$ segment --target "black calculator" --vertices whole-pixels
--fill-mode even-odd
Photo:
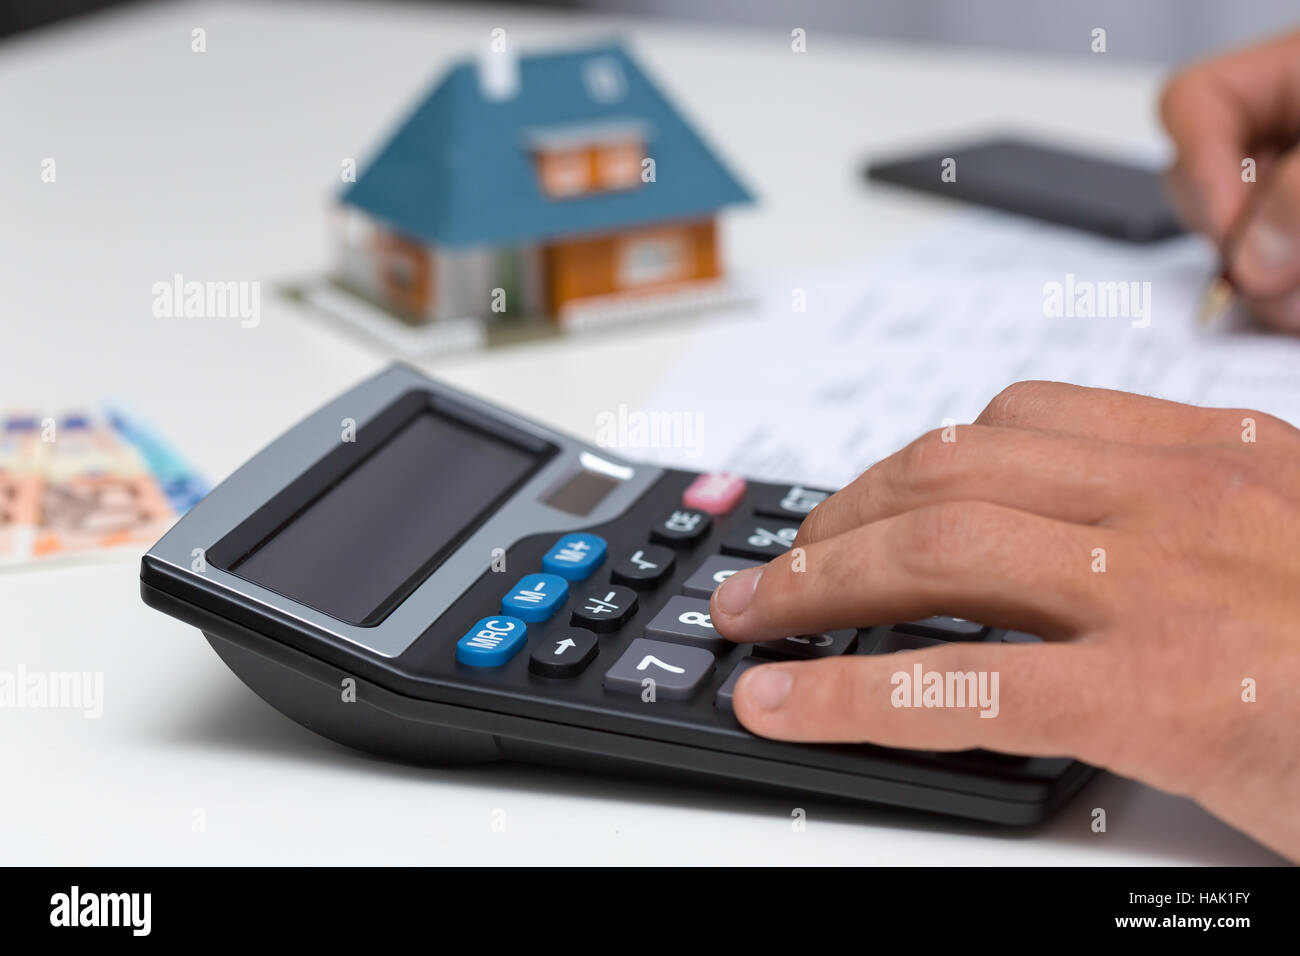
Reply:
[[[893,805],[1011,824],[1028,824],[1046,816],[1085,781],[1092,769],[1067,758],[1024,758],[979,751],[937,753],[855,745],[811,745],[764,740],[743,729],[730,710],[731,692],[740,673],[765,661],[898,652],[943,642],[1024,639],[959,619],[941,618],[806,635],[754,645],[730,643],[711,628],[710,593],[729,573],[785,554],[806,514],[829,494],[823,489],[749,482],[730,474],[700,474],[631,462],[395,364],[314,412],[247,462],[190,510],[142,559],[141,588],[145,603],[200,629],[223,660],[250,688],[282,713],[339,743],[402,760],[443,765],[507,759]]]

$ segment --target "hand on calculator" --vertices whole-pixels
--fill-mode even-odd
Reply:
[[[1028,381],[1004,390],[972,425],[934,431],[881,462],[811,512],[787,555],[733,575],[712,596],[715,628],[731,640],[751,642],[871,623],[946,614],[1042,636],[1048,643],[952,643],[896,655],[862,655],[757,666],[741,676],[734,690],[734,713],[754,734],[794,741],[862,742],[932,750],[978,748],[1029,755],[1067,755],[1194,799],[1214,814],[1292,859],[1300,860],[1300,480],[1300,431],[1261,412],[1199,408],[1118,392]],[[894,674],[918,664],[927,672],[997,672],[1000,704],[992,720],[969,708],[896,707]]]

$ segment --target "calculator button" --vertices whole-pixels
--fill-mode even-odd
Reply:
[[[502,611],[529,623],[542,622],[552,617],[568,596],[568,584],[563,577],[553,574],[539,573],[525,576],[502,600]]]
[[[756,512],[761,515],[799,522],[820,503],[830,496],[831,492],[806,488],[798,485],[770,490],[755,505]]]
[[[731,648],[733,644],[717,634],[711,622],[708,600],[676,596],[668,601],[647,626],[646,631],[649,636],[699,647],[715,653],[721,653]]]
[[[457,643],[456,660],[463,664],[480,667],[498,667],[504,665],[526,642],[526,626],[523,620],[510,616],[499,615],[481,618]]]
[[[597,636],[589,631],[573,628],[557,634],[553,634],[534,648],[529,661],[529,670],[537,675],[553,678],[571,678],[582,672],[597,655]]]
[[[662,546],[647,545],[631,552],[627,557],[615,564],[611,570],[611,578],[615,583],[642,590],[652,588],[670,573],[675,563],[675,556],[672,551]]]
[[[984,636],[987,630],[984,625],[958,618],[943,616],[936,616],[894,625],[896,630],[919,634],[923,636],[930,636],[952,641],[971,641],[978,640]]]
[[[740,676],[748,670],[765,662],[754,658],[743,658],[737,664],[718,691],[715,700],[715,707],[720,710],[732,711],[735,687]]]
[[[726,514],[731,511],[744,495],[747,486],[744,479],[729,473],[714,473],[699,475],[683,493],[682,503],[688,508],[705,512],[715,516]]]
[[[542,564],[545,571],[558,575],[570,581],[579,581],[587,579],[603,561],[607,550],[606,541],[599,536],[587,533],[573,533],[560,538],[542,558]]]
[[[725,554],[736,555],[766,561],[783,555],[789,549],[797,534],[798,527],[761,518],[749,524],[743,525],[724,540],[720,548]]]
[[[747,568],[757,566],[762,562],[722,555],[712,555],[683,583],[683,590],[687,595],[708,599],[719,584],[737,571]]]
[[[571,617],[571,624],[601,633],[614,631],[624,624],[637,608],[637,596],[630,588],[614,585],[593,586],[579,594],[578,601]]]
[[[633,641],[624,653],[604,676],[604,686],[610,690],[641,695],[649,688],[643,682],[649,679],[653,681],[654,699],[685,700],[690,698],[713,672],[715,665],[713,655],[699,648],[639,638]]]
[[[950,642],[934,637],[929,637],[892,630],[882,637],[871,653],[876,654],[886,654],[943,645]]]
[[[751,652],[752,656],[773,659],[811,659],[838,656],[850,653],[856,646],[859,633],[854,629],[846,629],[817,634],[790,637],[755,644]]]
[[[675,547],[687,547],[692,545],[708,533],[711,526],[711,519],[708,514],[702,511],[682,508],[672,511],[651,528],[652,540]]]

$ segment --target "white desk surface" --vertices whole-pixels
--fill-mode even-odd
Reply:
[[[758,207],[726,217],[725,253],[736,270],[763,273],[858,260],[953,214],[946,204],[867,186],[858,173],[866,157],[998,126],[1123,149],[1145,149],[1158,135],[1153,109],[1158,72],[1101,57],[1071,61],[848,41],[812,31],[806,55],[790,53],[788,32],[666,24],[501,8],[272,3],[143,5],[0,43],[3,209],[0,219],[0,405],[65,407],[115,398],[160,428],[214,482],[311,408],[389,361],[380,350],[276,300],[272,280],[317,272],[330,258],[326,213],[343,157],[364,159],[444,65],[504,25],[513,43],[538,49],[620,34],[762,198]],[[137,594],[137,562],[123,560],[0,574],[0,669],[103,671],[106,702],[101,720],[59,710],[0,710],[0,744],[7,770],[0,800],[0,860],[15,863],[508,863],[1260,863],[1278,858],[1186,802],[1110,776],[1098,779],[1048,825],[1023,833],[908,813],[805,802],[807,829],[793,832],[790,799],[663,785],[511,764],[458,770],[408,768],[345,750],[280,717],[227,671],[195,630],[144,607]],[[429,362],[438,376],[589,438],[599,410],[644,399],[675,352],[691,342],[686,322]],[[233,320],[158,320],[151,315],[152,283],[179,273],[202,280],[264,280],[261,326],[245,331]],[[1090,832],[1091,808],[1107,808],[1109,832]],[[190,53],[191,28],[207,30],[207,54]],[[43,158],[56,159],[57,183],[39,181]],[[195,810],[206,815],[206,831],[194,832]]]

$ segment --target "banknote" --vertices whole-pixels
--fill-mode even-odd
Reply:
[[[62,556],[145,549],[207,491],[205,483],[158,434],[117,408],[91,411],[76,410],[50,414],[21,410],[0,415],[0,565],[10,566]]]

